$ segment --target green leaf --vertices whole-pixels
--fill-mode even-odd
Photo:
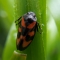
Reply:
[[[45,60],[45,56],[46,50],[45,52],[46,48],[46,3],[45,2],[47,1],[43,0],[15,0],[14,3],[15,1],[14,8],[15,6],[14,10],[15,14],[13,15],[15,16],[14,20],[18,19],[19,17],[30,11],[34,12],[35,13],[37,18],[37,23],[38,21],[41,26],[42,30],[42,34],[39,34],[37,31],[36,34],[32,42],[25,50],[21,52],[20,50],[21,55],[22,53],[27,54],[27,56],[26,60]],[[9,60],[13,54],[14,50],[16,50],[16,28],[13,22],[12,28],[11,28],[9,33],[8,36],[7,41],[5,47],[4,53],[3,56],[3,60]],[[43,3],[43,1],[44,1],[44,2]],[[42,25],[43,25],[43,26],[42,27]]]

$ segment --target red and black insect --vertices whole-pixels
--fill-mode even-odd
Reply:
[[[35,35],[36,31],[38,31],[39,27],[41,30],[39,23],[38,24],[36,16],[34,12],[29,12],[27,13],[22,16],[17,20],[15,22],[19,21],[18,22],[16,25],[18,25],[18,30],[16,43],[17,45],[17,49],[21,51],[25,49],[29,46],[33,39]]]

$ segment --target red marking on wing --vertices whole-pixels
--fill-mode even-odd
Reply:
[[[26,27],[25,22],[23,17],[22,20],[21,25],[24,27]]]
[[[33,40],[31,40],[27,42],[24,38],[23,45],[22,44],[23,48],[28,46],[31,42]]]
[[[19,45],[20,41],[20,37],[18,40],[17,38],[17,45]]]
[[[23,37],[22,34],[18,40],[17,38],[17,44],[18,46],[22,38],[23,41],[22,46],[23,48],[28,46],[31,42],[33,40],[31,40],[27,42],[25,39],[26,39],[24,35]]]
[[[23,29],[19,28],[18,31],[21,32],[22,30]]]
[[[17,45],[19,45],[20,41],[22,40],[20,39],[25,39],[25,36],[22,36],[21,34],[20,38],[17,39]]]
[[[32,23],[26,27],[29,29],[31,29],[35,26],[36,22],[34,22]]]
[[[34,35],[34,31],[28,33],[29,36],[33,36]]]

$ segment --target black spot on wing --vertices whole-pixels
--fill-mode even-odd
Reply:
[[[23,40],[22,38],[20,42],[18,46],[17,44],[17,50],[23,51],[21,50],[23,50],[22,43],[23,45]]]
[[[18,32],[17,34],[17,38],[20,38],[21,32]]]
[[[19,38],[21,34],[22,33],[18,31],[17,36],[17,38]],[[21,28],[21,22],[20,20],[19,28]]]
[[[33,40],[34,36],[30,37],[32,36],[27,35],[26,37],[26,41],[28,41]]]
[[[22,27],[22,35],[25,36],[26,36],[27,32],[28,34],[29,29],[25,28],[26,27]]]

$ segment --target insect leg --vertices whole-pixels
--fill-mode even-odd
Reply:
[[[15,23],[21,19],[22,17],[22,16],[17,20],[16,19]]]
[[[41,34],[42,30],[40,24],[37,22],[37,30]],[[39,30],[41,30],[39,31]],[[41,31],[41,32],[40,32]]]
[[[21,21],[16,24],[16,25],[21,24]]]
[[[21,21],[22,16],[17,20],[15,21],[16,24],[17,25],[22,22]],[[17,22],[18,20],[18,23],[16,23]]]

